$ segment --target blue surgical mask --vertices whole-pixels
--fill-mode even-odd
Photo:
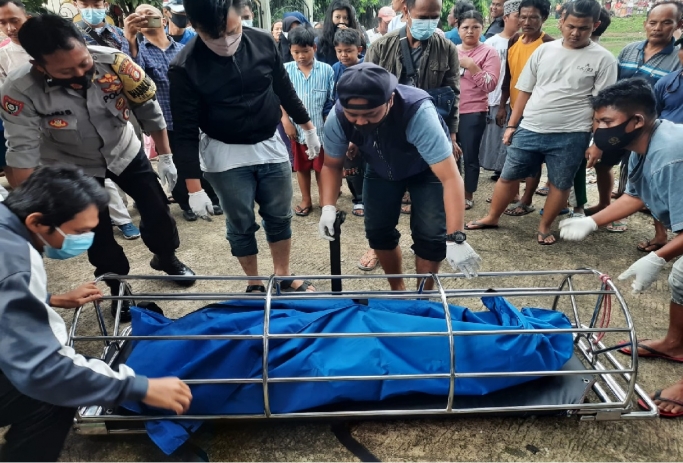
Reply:
[[[106,13],[106,9],[86,8],[79,10],[84,21],[91,25],[95,26],[101,24],[105,19]]]
[[[251,27],[253,27],[253,20],[251,19],[249,20],[241,20],[241,22],[242,26]]]
[[[38,235],[44,244],[43,251],[48,258],[62,260],[78,256],[88,250],[92,245],[94,238],[94,232],[89,232],[77,235],[65,234],[58,226],[56,229],[64,238],[64,240],[61,248],[57,249],[50,246],[42,236]]]
[[[437,28],[439,19],[412,19],[410,27],[410,32],[412,36],[415,40],[424,41],[429,39],[435,32]]]

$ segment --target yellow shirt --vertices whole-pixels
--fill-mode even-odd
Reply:
[[[516,41],[508,48],[507,63],[507,68],[510,78],[510,105],[512,108],[519,94],[519,90],[515,87],[524,67],[534,51],[544,43],[554,40],[542,32],[539,38],[533,42],[527,44],[523,43],[524,34],[519,35]]]

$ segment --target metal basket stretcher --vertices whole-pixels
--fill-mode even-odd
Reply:
[[[653,419],[657,416],[657,407],[637,383],[638,359],[634,349],[630,357],[614,355],[620,341],[626,340],[636,345],[636,334],[633,322],[624,299],[609,277],[595,270],[582,269],[566,271],[485,272],[472,282],[493,281],[492,286],[475,289],[458,288],[464,277],[460,274],[402,275],[408,286],[418,289],[399,291],[340,290],[342,282],[354,283],[358,287],[367,287],[376,279],[386,279],[387,275],[301,276],[296,278],[311,280],[322,288],[331,279],[332,292],[286,293],[279,290],[282,277],[259,277],[267,281],[266,293],[201,292],[134,293],[129,283],[139,281],[180,279],[184,277],[138,276],[103,276],[121,281],[119,296],[104,297],[105,300],[164,301],[189,301],[264,300],[263,333],[257,335],[131,336],[131,326],[122,327],[119,321],[121,306],[119,302],[112,334],[108,333],[99,303],[93,304],[100,332],[97,336],[79,334],[80,320],[86,308],[82,307],[75,312],[69,338],[70,345],[77,347],[80,342],[97,341],[103,344],[101,358],[111,365],[123,362],[133,340],[261,340],[263,347],[263,363],[260,378],[191,379],[186,381],[189,385],[210,384],[262,384],[264,409],[261,413],[243,415],[159,416],[132,415],[98,406],[81,407],[76,415],[75,431],[86,434],[132,433],[145,432],[144,422],[152,420],[337,419],[373,419],[435,416],[552,414],[578,417],[583,420]],[[450,374],[387,375],[383,376],[268,377],[269,343],[274,340],[308,337],[423,337],[447,336],[450,359]],[[269,332],[272,302],[293,299],[407,299],[428,298],[442,303],[445,332],[342,333],[324,333],[274,334]],[[571,333],[574,341],[574,357],[559,371],[490,372],[459,373],[455,360],[455,336],[474,336],[543,333]],[[270,408],[269,387],[278,382],[413,380],[418,379],[449,379],[449,394],[443,398],[405,397],[389,403],[347,404],[293,413],[273,413]],[[503,296],[512,301],[525,298],[543,299],[549,302],[545,307],[564,311],[572,323],[571,329],[535,330],[453,331],[449,302],[492,295]],[[482,397],[461,397],[454,395],[455,385],[460,378],[511,376],[541,377],[523,385]],[[524,278],[561,280],[559,285],[528,287],[504,286],[502,282]],[[224,276],[205,276],[196,279],[217,282],[246,284],[246,277]],[[576,289],[582,281],[593,282],[593,289]],[[426,291],[423,286],[428,279],[434,280],[434,290]]]

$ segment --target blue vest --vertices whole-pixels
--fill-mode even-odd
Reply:
[[[415,146],[407,141],[406,133],[409,122],[422,104],[431,99],[428,93],[420,89],[403,85],[398,85],[395,91],[393,105],[384,123],[371,135],[364,135],[354,128],[345,116],[341,105],[338,100],[335,107],[336,115],[348,141],[357,145],[363,158],[380,177],[390,180],[399,181],[418,174],[430,168],[424,160]],[[450,131],[443,120],[439,117],[444,132],[448,135]]]

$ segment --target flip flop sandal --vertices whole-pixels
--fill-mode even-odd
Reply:
[[[399,211],[403,214],[407,214],[407,215],[411,214],[411,205],[409,202],[408,204],[404,204],[401,208],[401,211]]]
[[[638,354],[638,358],[652,358],[665,360],[677,363],[683,363],[683,358],[677,357],[673,357],[661,352],[641,343],[648,341],[650,339],[644,339],[637,343],[638,348],[646,351],[648,353],[642,354]],[[617,351],[622,354],[630,356],[632,354],[632,349],[627,346],[632,346],[632,342],[624,342],[617,345],[617,347],[621,347]]]
[[[308,280],[304,280],[302,284],[296,289],[291,286],[294,279],[288,280],[282,280],[280,283],[280,287],[283,292],[307,292],[309,287],[313,286],[312,282]],[[292,276],[296,276],[293,273]]]
[[[561,210],[558,215],[564,215],[569,213],[571,211],[567,208],[565,208]],[[539,214],[542,216],[544,212],[544,208],[543,208],[539,210]]]
[[[257,292],[261,292],[265,294],[266,290],[265,286],[261,285],[248,285],[245,292],[248,293]]]
[[[628,226],[625,222],[615,221],[606,226],[605,228],[608,232],[615,233],[622,233],[628,230]]]
[[[379,264],[379,260],[376,254],[372,253],[375,255],[371,259],[367,259],[369,254],[374,251],[370,248],[361,258],[358,264],[358,269],[365,271],[371,271],[377,268]],[[368,265],[363,265],[362,263],[364,260],[368,262]]]
[[[471,226],[467,224],[465,224],[465,229],[468,230],[477,230],[494,229],[498,229],[500,225],[494,224],[484,224],[477,221],[473,221],[472,223],[471,221]]]
[[[550,246],[555,244],[559,241],[557,239],[552,232],[550,232],[546,234],[544,234],[539,231],[538,233],[537,231],[537,243],[542,246]],[[551,236],[556,239],[552,242],[546,242],[545,240]]]
[[[364,205],[362,204],[354,204],[352,211],[352,214],[355,216],[360,217],[364,217]]]
[[[661,397],[662,390],[656,390],[652,400],[663,402],[671,403],[678,406],[683,407],[683,402],[678,400]],[[683,410],[677,413],[673,413],[668,411],[663,411],[658,408],[659,416],[666,418],[677,418],[683,416]],[[642,400],[639,400],[638,402],[640,406],[646,409],[647,408]]]
[[[309,215],[312,211],[312,206],[308,206],[304,208],[301,208],[301,207],[297,205],[295,209],[295,214],[298,216],[304,217]]]
[[[665,244],[657,243],[652,243],[651,240],[647,240],[645,246],[641,246],[639,243],[637,246],[637,250],[643,252],[649,253],[658,251],[660,249],[665,246]]]
[[[465,210],[469,210],[473,208],[474,206],[474,201],[472,200],[467,200],[466,198],[465,203]]]
[[[549,193],[549,187],[539,187],[535,192],[535,194],[542,196],[547,196]]]
[[[519,201],[510,205],[503,213],[509,216],[520,217],[526,215],[535,211],[535,207],[532,205],[527,205],[520,201]],[[514,212],[519,209],[522,209],[518,212]]]
[[[402,200],[402,204],[409,204],[413,203],[411,201],[410,194],[407,192],[406,192],[403,197]]]

